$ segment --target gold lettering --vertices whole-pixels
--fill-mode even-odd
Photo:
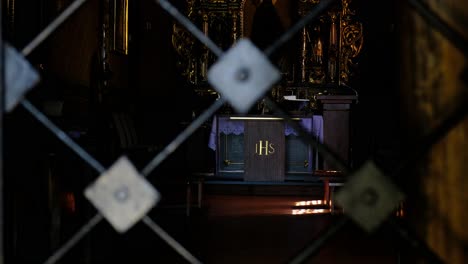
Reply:
[[[260,155],[262,155],[262,149],[264,149],[265,156],[266,155],[268,155],[268,141],[265,141],[265,144],[262,148],[262,141],[260,141]]]
[[[275,153],[275,151],[274,144],[270,143],[269,147],[270,151],[269,154],[271,154]]]
[[[274,144],[270,143],[266,140],[265,139],[265,144],[263,144],[263,140],[259,140],[259,143],[255,144],[255,153],[261,156],[262,155],[266,155],[273,154],[275,151]]]

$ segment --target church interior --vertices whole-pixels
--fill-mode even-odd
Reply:
[[[465,1],[408,0],[404,1],[326,0],[39,0],[35,1],[3,0],[1,10],[3,39],[2,88],[5,108],[2,121],[2,187],[0,262],[5,263],[232,263],[468,263],[468,231],[463,227],[468,218],[468,182],[464,177],[468,167],[467,87],[468,83],[468,5]]]

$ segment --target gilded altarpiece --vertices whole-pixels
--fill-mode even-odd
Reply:
[[[275,100],[282,101],[284,95],[295,95],[299,98],[309,99],[311,108],[315,107],[315,95],[325,92],[342,93],[353,92],[342,87],[348,87],[355,74],[356,64],[363,45],[363,28],[361,23],[357,20],[355,11],[350,8],[351,0],[338,1],[325,12],[301,29],[287,45],[286,51],[281,60],[276,64],[283,76],[281,83],[270,91]],[[194,22],[203,33],[211,39],[223,50],[227,50],[241,38],[252,38],[253,18],[262,0],[189,0],[186,5],[186,16]],[[179,68],[184,78],[193,88],[197,93],[203,95],[216,93],[207,82],[207,72],[211,64],[216,60],[216,56],[191,35],[185,28],[176,22],[173,27],[172,43],[179,56]],[[320,0],[278,0],[272,1],[279,16],[285,32],[318,4]]]
[[[342,0],[335,3],[296,33],[281,49],[279,59],[270,58],[280,71],[282,76],[281,81],[270,90],[269,96],[285,109],[301,119],[310,120],[314,124],[322,120],[320,106],[317,97],[324,94],[355,94],[356,90],[349,86],[356,74],[355,70],[363,44],[363,27],[356,17],[356,12],[351,7],[351,0]],[[241,38],[249,38],[253,40],[257,31],[253,30],[255,22],[254,18],[261,6],[263,0],[190,0],[186,2],[185,15],[208,37],[225,52]],[[181,75],[188,85],[201,97],[215,99],[219,94],[207,83],[207,73],[210,67],[217,59],[215,55],[182,26],[176,22],[173,26],[172,43],[179,56],[178,64]],[[247,176],[247,180],[258,179],[258,172],[252,179],[247,172],[261,163],[251,164],[253,152],[247,152],[249,133],[227,133],[221,129],[213,133],[217,135],[216,160],[216,172],[219,176],[236,178]],[[317,153],[301,141],[297,135],[284,133],[282,136],[285,141],[281,150],[283,161],[281,175],[272,178],[280,180],[309,174],[314,170],[321,168]],[[319,4],[321,0],[272,0],[274,7],[285,33]],[[296,104],[291,108],[285,98],[286,94],[308,102],[298,111],[293,111]],[[264,115],[264,106],[260,100],[249,114]],[[228,106],[219,111],[228,120],[234,113]],[[322,132],[314,131],[313,135],[322,140]],[[260,179],[272,181],[271,174]]]

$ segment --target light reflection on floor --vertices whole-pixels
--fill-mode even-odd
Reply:
[[[303,206],[320,205],[325,204],[325,201],[321,200],[310,200],[308,201],[300,201],[295,203],[296,206]]]
[[[230,216],[263,215],[295,215],[318,214],[326,214],[330,212],[326,204],[321,200],[314,200],[309,197],[290,197],[286,196],[282,197],[264,196],[240,196],[218,195],[208,195],[204,201],[203,206],[208,209],[207,212],[209,216]]]
[[[303,200],[305,201],[301,201],[295,202],[295,207],[302,207],[302,208],[292,209],[291,214],[294,215],[317,214],[323,214],[330,213],[330,209],[326,208],[323,208],[323,206],[326,206],[326,202],[322,200]],[[320,206],[320,208],[312,208],[315,206]],[[304,207],[312,207],[310,208],[303,208]]]
[[[330,213],[330,209],[293,209],[291,214],[293,215],[297,215],[314,214],[321,214]]]

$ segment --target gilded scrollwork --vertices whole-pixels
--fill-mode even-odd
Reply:
[[[289,54],[287,59],[288,63],[281,66],[281,70],[286,79],[283,84],[289,87],[300,87],[315,91],[322,86],[329,87],[335,85],[348,84],[350,77],[355,74],[357,59],[363,46],[363,25],[356,19],[355,11],[351,9],[350,4],[351,0],[342,0],[335,4],[327,11],[303,28],[294,44],[294,54]],[[250,37],[252,19],[257,7],[261,1],[251,0],[188,0],[186,14],[200,29],[207,36],[221,48],[225,51],[239,39],[245,37]],[[200,43],[182,26],[175,24],[173,30],[172,43],[180,58],[180,64],[183,76],[198,89],[202,87],[207,87],[206,80],[207,70],[216,58],[209,50]],[[287,19],[299,19],[308,14],[321,0],[299,0],[295,6],[295,13],[297,17],[288,17]],[[286,0],[272,1],[284,5]]]
[[[197,80],[196,75],[196,59],[192,55],[194,51],[195,40],[192,34],[186,30],[187,29],[178,23],[176,21],[173,25],[172,37],[171,41],[174,48],[179,57],[177,65],[181,71],[182,75],[192,84],[196,84]],[[192,20],[195,19],[196,14],[194,11],[194,6],[195,0],[187,0],[187,17]]]
[[[187,17],[199,27],[202,32],[216,43],[221,48],[226,50],[242,36],[242,32],[238,32],[241,27],[240,8],[241,4],[247,0],[191,0],[187,1],[186,10]],[[208,68],[214,59],[214,55],[205,47],[194,38],[192,34],[176,22],[173,26],[172,41],[173,46],[179,56],[179,60],[178,64],[180,67],[181,73],[191,84],[198,85],[205,85]]]
[[[355,65],[354,59],[359,55],[363,46],[363,28],[362,23],[353,20],[354,12],[349,9],[349,1],[344,0],[343,3],[342,15],[341,24],[341,49],[340,72],[340,81],[346,83],[349,79],[352,74],[351,67]]]
[[[172,40],[172,44],[179,57],[177,65],[182,71],[182,75],[186,77],[191,83],[196,83],[195,76],[195,71],[193,63],[192,64],[193,59],[191,55],[193,51],[194,41],[192,35],[188,32],[181,26],[178,24],[174,24],[173,27]]]
[[[300,2],[308,4],[317,4],[321,1],[319,0],[300,0]]]

